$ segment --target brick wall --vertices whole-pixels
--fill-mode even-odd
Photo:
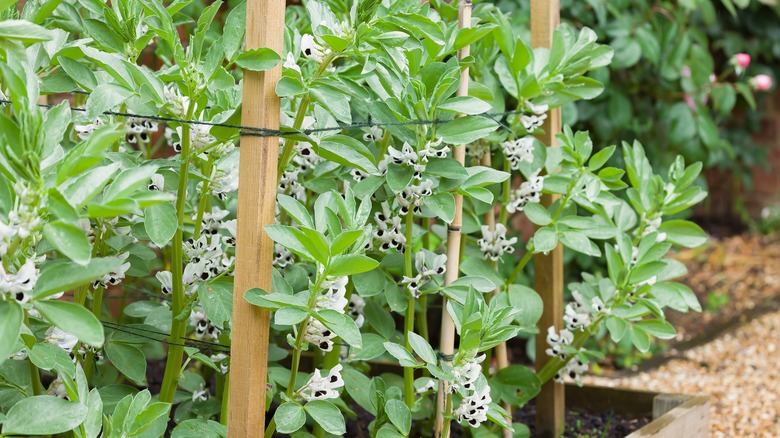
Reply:
[[[765,169],[760,166],[756,166],[753,171],[754,187],[752,191],[745,193],[745,204],[752,217],[757,218],[764,207],[771,205],[780,205],[780,92],[777,91],[765,101],[765,117],[761,125],[761,130],[755,137],[756,142],[766,148],[769,168]]]

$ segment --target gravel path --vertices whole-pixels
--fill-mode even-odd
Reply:
[[[674,359],[656,369],[629,377],[613,378],[591,376],[586,378],[586,383],[676,393],[709,395],[712,408],[710,437],[749,437],[780,438],[780,312],[774,312],[760,317],[708,343],[682,353],[680,358]]]

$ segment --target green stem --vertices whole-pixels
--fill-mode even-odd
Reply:
[[[33,395],[40,395],[44,394],[43,386],[41,382],[40,375],[38,369],[28,357],[28,364],[31,381],[32,391],[33,389]],[[24,324],[29,327],[29,318],[28,313],[25,309],[24,316]]]
[[[444,417],[444,422],[441,435],[439,436],[442,438],[449,438],[450,434],[451,422],[452,411],[453,409],[452,394],[448,393],[446,397]]]
[[[284,171],[292,158],[294,146],[297,140],[291,138],[287,138],[284,143],[283,150],[279,160],[277,172],[277,183],[279,182]],[[311,95],[309,94],[303,97],[297,110],[293,126],[296,130],[301,128],[311,100]],[[310,80],[313,81],[320,77],[335,58],[336,58],[335,54],[330,54],[323,62]]]
[[[404,275],[408,277],[413,277],[412,264],[412,251],[413,211],[413,207],[410,206],[406,218],[406,240],[404,252]],[[410,295],[404,320],[404,346],[409,350],[411,350],[409,335],[414,329],[415,309],[416,299]],[[404,367],[404,399],[407,406],[411,409],[414,404],[414,368],[408,367]]]
[[[104,288],[100,286],[93,291],[92,310],[93,315],[100,320],[102,311],[102,304],[104,292]],[[88,351],[85,356],[84,363],[84,372],[88,382],[91,382],[94,374],[94,352]]]
[[[169,348],[163,381],[159,398],[161,402],[173,403],[178,381],[184,351],[182,339],[186,332],[186,320],[178,317],[186,303],[183,281],[183,228],[185,212],[188,177],[190,163],[188,158],[191,144],[191,131],[188,127],[182,130],[182,149],[180,156],[182,160],[179,173],[179,181],[176,200],[177,226],[172,245],[172,275],[173,279],[171,333],[170,339],[172,343]],[[192,118],[195,105],[189,105],[186,119]]]
[[[505,180],[502,185],[501,202],[501,208],[499,214],[499,218],[497,223],[500,223],[506,225],[508,216],[508,212],[505,207],[509,204],[511,197],[511,189],[512,179],[510,175],[510,177]],[[511,175],[511,165],[508,159],[505,156],[503,166],[503,171],[508,173]]]
[[[272,438],[275,431],[276,424],[275,417],[273,417],[269,423],[264,436],[266,438]]]
[[[527,264],[531,259],[533,255],[533,245],[534,244],[530,243],[525,254],[508,278],[506,284],[505,282],[507,288],[514,283],[517,277],[522,271]]]
[[[220,420],[220,424],[227,425],[228,418],[228,414],[229,384],[230,375],[229,373],[224,376],[223,380],[222,395],[221,403]]]

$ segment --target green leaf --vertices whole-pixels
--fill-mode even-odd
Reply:
[[[75,303],[71,302],[55,300],[37,300],[33,302],[34,308],[49,321],[61,329],[76,336],[82,342],[98,348],[104,344],[104,332],[103,327],[99,320],[89,311],[84,307]]]
[[[16,348],[23,321],[24,312],[20,305],[16,302],[12,300],[10,301],[0,301],[0,365],[11,355],[16,353]]]
[[[707,234],[699,226],[692,222],[683,220],[673,220],[662,223],[658,230],[661,233],[666,233],[666,240],[672,243],[691,248],[694,248],[703,245],[708,239]]]
[[[201,283],[198,288],[198,299],[204,311],[210,322],[221,329],[224,328],[224,322],[230,321],[233,311],[233,287],[232,283],[221,281],[217,281],[209,283]]]
[[[350,167],[355,167],[367,173],[377,173],[378,171],[375,165],[373,156],[366,146],[362,143],[354,138],[343,135],[332,135],[321,140],[319,144],[315,146],[315,152],[323,158]]]
[[[410,344],[415,353],[427,363],[432,364],[437,364],[438,360],[435,352],[429,343],[425,339],[413,332],[409,332],[408,335],[409,344]]]
[[[274,323],[278,325],[285,325],[289,326],[297,324],[301,322],[305,319],[309,317],[309,312],[295,307],[282,307],[275,311],[274,316]]]
[[[607,317],[606,324],[607,328],[610,332],[610,336],[613,342],[618,342],[624,338],[626,334],[629,327],[625,320],[619,317],[611,315]]]
[[[92,248],[88,238],[85,232],[73,224],[58,220],[45,224],[43,231],[44,236],[50,244],[62,254],[81,265],[85,265],[90,261]]]
[[[393,342],[386,342],[383,344],[388,353],[389,353],[398,360],[401,366],[406,367],[417,367],[420,365],[414,357],[404,346],[397,344]]]
[[[269,48],[255,48],[242,52],[235,61],[237,65],[245,69],[255,71],[263,71],[268,70],[276,66],[282,58],[276,52]]]
[[[316,312],[316,317],[328,328],[341,338],[345,342],[354,347],[358,348],[362,348],[362,339],[360,331],[352,318],[335,310],[326,309]]]
[[[105,258],[94,258],[85,266],[80,265],[70,261],[64,260],[55,260],[44,264],[32,295],[37,299],[41,299],[65,290],[71,290],[100,278],[105,275],[116,270],[123,262],[120,258],[113,257]]]
[[[446,100],[437,107],[437,109],[451,112],[472,115],[481,114],[491,110],[492,106],[483,100],[469,96],[458,96]]]
[[[196,419],[190,419],[182,422],[176,426],[172,433],[171,438],[223,438],[227,436],[227,430],[226,426],[212,420]],[[235,8],[239,9],[240,7]]]
[[[465,116],[467,117],[458,118],[441,125],[435,133],[442,138],[445,143],[457,145],[470,143],[485,137],[489,134],[495,131],[498,127],[498,123],[491,119],[478,116]]]
[[[339,255],[333,258],[328,268],[329,275],[336,276],[345,276],[363,273],[373,270],[379,266],[379,262],[365,255],[353,254],[349,254],[347,255]]]
[[[120,372],[134,382],[141,385],[145,383],[146,367],[146,359],[144,353],[136,346],[118,342],[110,342],[105,346],[105,351],[108,358]]]
[[[544,253],[551,251],[556,248],[558,242],[557,233],[553,230],[549,228],[540,228],[536,233],[533,238],[534,248],[534,252],[539,253],[541,252]]]
[[[151,241],[159,247],[164,247],[174,236],[176,232],[178,223],[176,208],[170,203],[166,202],[153,205],[144,209],[144,227]]]
[[[137,190],[142,187],[146,188],[151,178],[158,171],[158,166],[154,165],[142,165],[144,166],[135,167],[125,170],[119,174],[109,186],[104,190],[103,199],[104,202],[120,198],[125,198],[132,194]]]
[[[310,215],[302,204],[297,200],[287,195],[279,194],[277,197],[277,201],[282,208],[300,225],[310,228],[315,228],[315,226]]]
[[[32,43],[52,40],[52,33],[48,30],[38,25],[25,20],[6,20],[0,22],[0,42],[4,39],[18,41],[24,43]]]
[[[430,209],[438,218],[447,223],[451,223],[454,219],[455,215],[455,199],[451,192],[441,192],[427,198],[424,205]]]
[[[307,403],[304,407],[305,411],[327,432],[334,435],[341,436],[346,435],[346,429],[343,415],[339,409],[333,404],[327,401],[321,400],[315,400]]]
[[[635,323],[634,328],[640,329],[660,339],[673,339],[676,335],[676,330],[670,323],[664,320],[656,319],[652,319],[648,320],[642,320]]]
[[[393,424],[404,436],[408,436],[411,428],[411,411],[403,401],[395,399],[391,399],[386,402],[385,407],[385,412],[387,413],[388,417]]]
[[[544,226],[548,225],[553,221],[549,213],[545,207],[538,203],[530,203],[525,206],[523,211],[530,221],[535,224],[540,226]]]
[[[298,430],[305,425],[306,419],[306,414],[303,407],[299,404],[294,402],[285,402],[278,407],[274,415],[277,431],[283,434],[290,434]]]
[[[133,92],[119,85],[111,83],[105,83],[99,85],[90,93],[86,103],[87,117],[92,119],[111,109],[120,105],[133,95]]]
[[[54,396],[43,395],[24,398],[12,406],[7,413],[7,418],[3,424],[3,435],[50,435],[64,433],[78,427],[86,418],[88,410],[84,404],[68,401]]]
[[[646,332],[634,326],[630,326],[630,335],[631,341],[636,348],[643,353],[648,351],[650,347],[650,340]]]

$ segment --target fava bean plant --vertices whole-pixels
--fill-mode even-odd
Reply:
[[[504,14],[488,3],[475,4],[470,28],[458,27],[458,5],[439,1],[313,0],[287,8],[284,54],[266,48],[243,50],[245,4],[224,11],[219,0],[205,7],[178,0],[166,5],[157,0],[28,1],[20,15],[8,8],[0,25],[0,172],[0,256],[0,436],[37,435],[91,437],[226,436],[230,336],[233,294],[273,312],[266,405],[271,419],[265,435],[342,436],[357,412],[368,412],[370,436],[430,436],[433,432],[436,391],[445,386],[442,435],[457,427],[475,436],[528,435],[527,426],[511,422],[511,411],[532,400],[546,380],[579,380],[598,353],[582,348],[589,337],[629,338],[638,350],[647,350],[650,339],[675,336],[662,310],[700,308],[690,289],[672,280],[686,272],[683,265],[666,256],[673,245],[697,246],[707,238],[695,223],[669,218],[702,200],[706,193],[692,184],[702,167],[678,160],[659,176],[637,143],[622,145],[624,169],[606,166],[617,147],[594,148],[588,134],[565,128],[554,146],[536,140],[550,109],[598,95],[604,86],[586,73],[609,64],[613,52],[588,29],[558,28],[551,49],[530,49]],[[282,100],[279,164],[277,223],[262,230],[276,242],[272,290],[233,290],[236,198],[240,137],[268,131],[240,127],[241,71],[280,68],[284,72],[275,89]],[[569,287],[574,300],[566,306],[564,330],[548,329],[549,363],[538,373],[523,365],[497,366],[491,351],[514,337],[534,335],[543,304],[531,286],[533,254],[551,251],[558,245],[608,261],[608,276],[585,275]],[[442,310],[453,319],[459,341],[451,358],[436,351]],[[462,195],[462,246],[446,248],[446,232],[460,205]],[[534,235],[521,235],[518,223],[523,217],[538,226]],[[470,69],[469,95],[457,95],[464,68]],[[43,105],[41,97],[65,92],[68,100]],[[459,279],[445,284],[444,276],[454,260]],[[466,145],[465,166],[453,158],[454,149]],[[543,193],[557,196],[548,208],[539,203]],[[458,51],[468,45],[472,55],[459,60]],[[523,352],[512,352],[515,362],[525,361]]]

